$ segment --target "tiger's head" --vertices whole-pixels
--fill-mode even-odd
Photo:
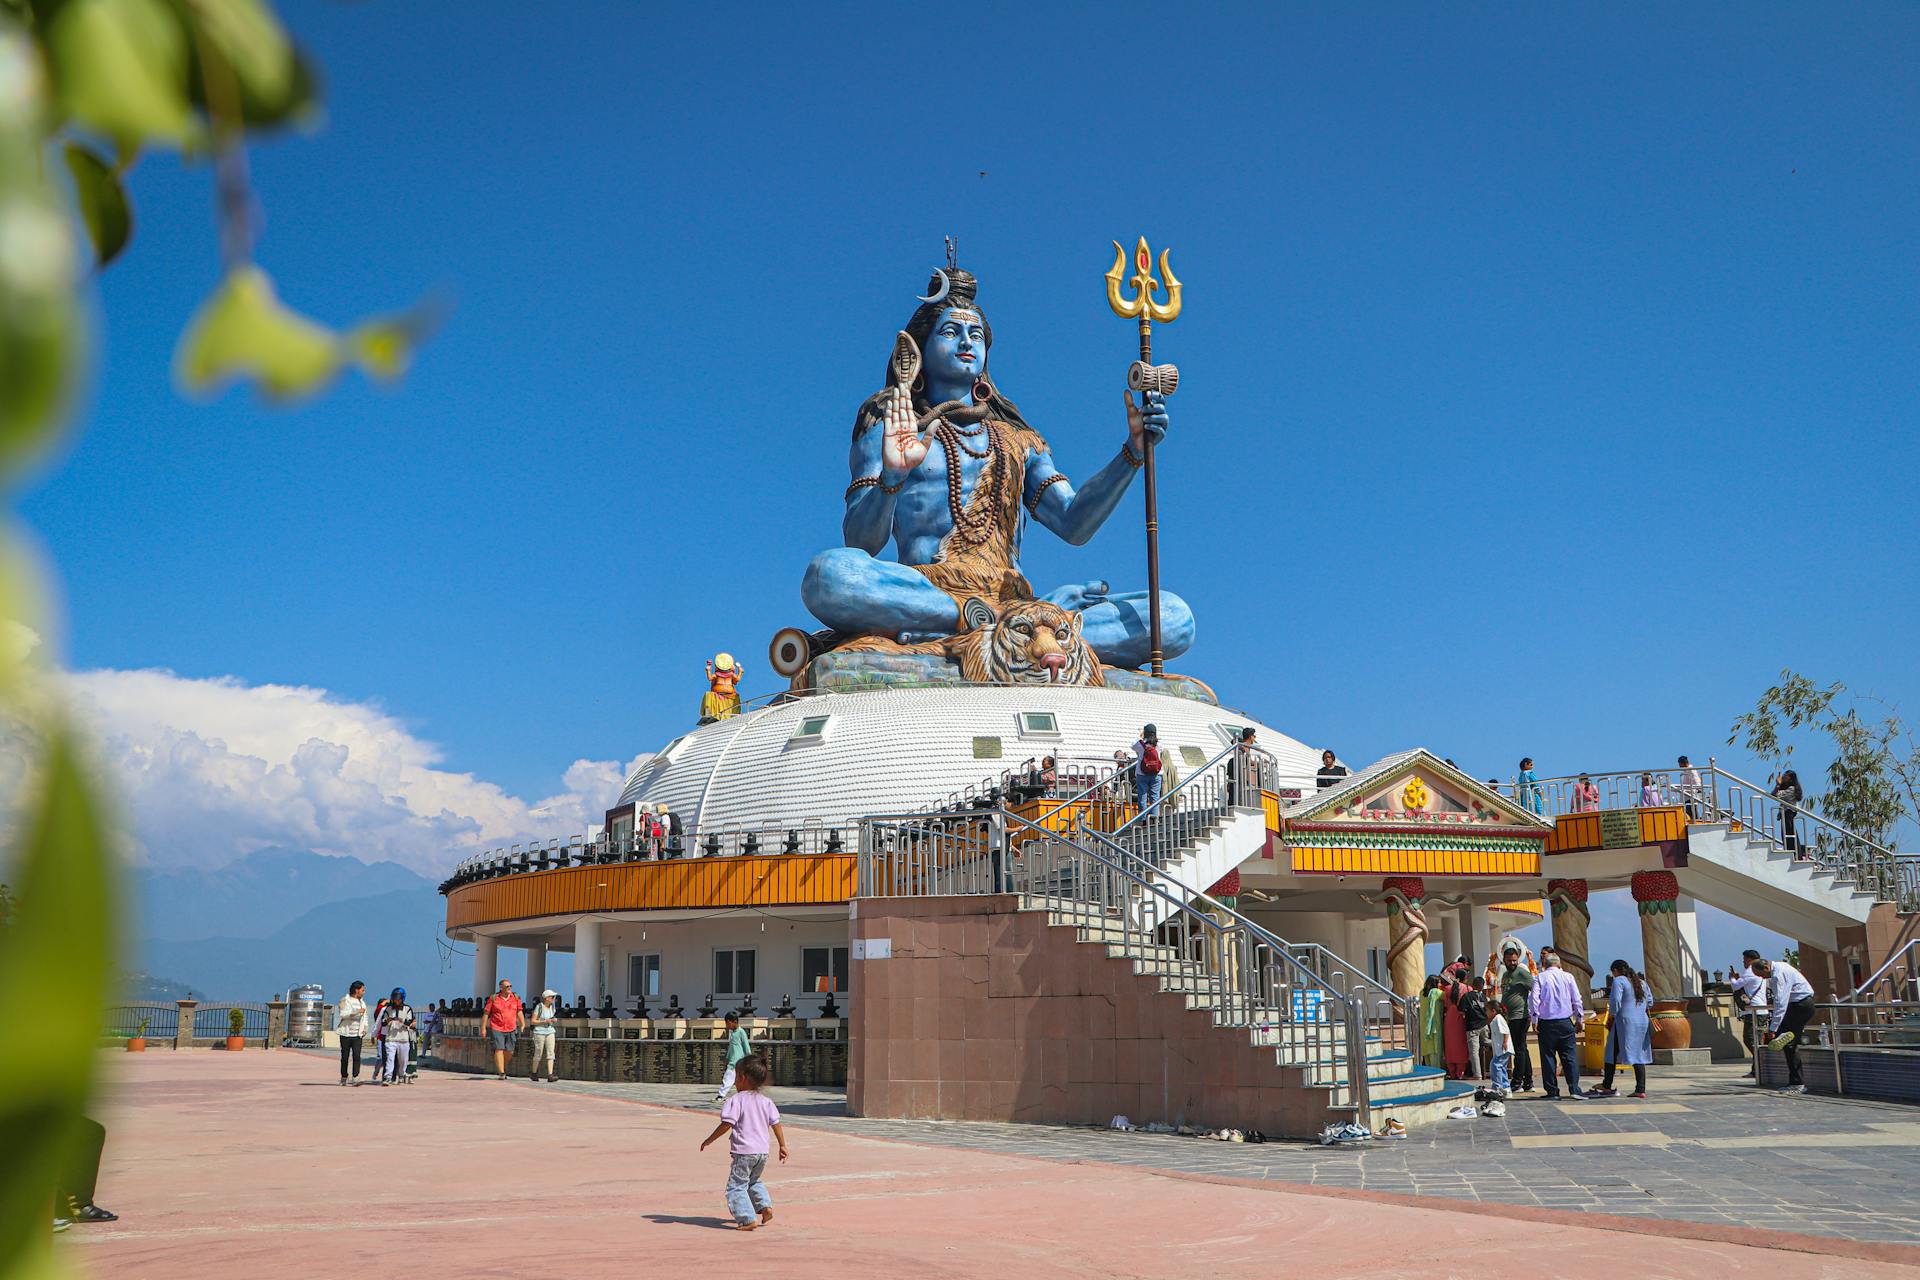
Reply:
[[[1080,615],[1045,602],[1031,600],[1008,603],[993,624],[951,638],[948,654],[957,661],[966,680],[984,683],[1096,685],[1104,684],[1098,659],[1083,639]]]

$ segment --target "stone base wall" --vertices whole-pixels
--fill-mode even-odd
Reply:
[[[1078,942],[1071,928],[1051,925],[1041,912],[1020,911],[1014,896],[856,899],[852,986],[863,994],[851,1015],[848,1106],[861,1116],[1103,1125],[1119,1113],[1134,1121],[1261,1130],[1275,1136],[1310,1136],[1343,1114],[1329,1111],[1327,1090],[1303,1086],[1301,1075],[1251,1045],[1245,1030],[1223,1028],[1098,946]],[[887,958],[862,958],[877,942],[891,951]]]
[[[555,1065],[559,1079],[632,1083],[719,1083],[725,1070],[725,1042],[685,1040],[596,1040],[563,1038],[556,1040]],[[845,1085],[848,1076],[848,1044],[844,1041],[791,1041],[754,1044],[755,1051],[769,1061],[775,1085]],[[485,1039],[456,1035],[440,1035],[433,1038],[430,1058],[436,1068],[470,1072],[490,1072],[495,1068],[491,1050]],[[527,1076],[532,1057],[531,1036],[522,1034],[509,1065],[510,1075]]]

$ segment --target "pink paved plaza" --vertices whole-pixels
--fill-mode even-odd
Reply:
[[[732,1232],[722,1210],[725,1152],[695,1150],[713,1119],[677,1109],[543,1090],[525,1082],[428,1073],[414,1087],[341,1089],[329,1059],[295,1052],[158,1052],[110,1055],[109,1144],[98,1197],[121,1221],[67,1233],[59,1246],[89,1274],[148,1277],[311,1276],[379,1266],[409,1277],[619,1277],[739,1268],[796,1279],[875,1274],[911,1276],[1286,1277],[1529,1275],[1667,1277],[1920,1277],[1920,1250],[1760,1233],[1740,1244],[1725,1229],[1172,1176],[1138,1169],[1022,1158],[809,1131],[804,1119],[788,1123],[793,1162],[770,1173],[777,1221],[754,1234]]]

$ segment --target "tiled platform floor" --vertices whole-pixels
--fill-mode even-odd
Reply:
[[[1654,1072],[1648,1100],[1546,1101],[1537,1094],[1510,1102],[1506,1117],[1447,1121],[1414,1130],[1407,1139],[1332,1150],[1297,1144],[1233,1145],[1188,1138],[1021,1125],[860,1119],[847,1116],[842,1092],[831,1090],[774,1090],[795,1125],[931,1145],[1075,1161],[1093,1161],[1174,1171],[1781,1230],[1864,1241],[1920,1243],[1920,1107],[1759,1091],[1734,1067]],[[710,1111],[711,1091],[685,1086],[613,1085],[562,1082],[551,1087]]]

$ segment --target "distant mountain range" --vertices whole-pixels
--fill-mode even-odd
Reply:
[[[139,940],[127,994],[177,999],[187,989],[208,1000],[262,1001],[298,983],[318,982],[332,1000],[357,978],[380,994],[402,985],[416,1002],[463,994],[469,979],[465,958],[453,958],[443,947],[444,902],[434,883],[402,866],[286,849],[261,850],[215,871],[140,872],[135,887]]]

